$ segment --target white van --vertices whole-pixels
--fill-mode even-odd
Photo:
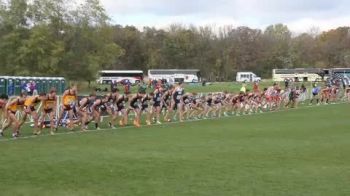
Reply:
[[[237,82],[257,82],[261,81],[261,77],[259,77],[255,74],[252,72],[237,72],[236,79]]]

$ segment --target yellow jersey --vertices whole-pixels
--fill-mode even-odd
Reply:
[[[16,112],[18,109],[18,107],[22,107],[24,105],[24,101],[22,100],[19,99],[21,98],[17,98],[17,101],[8,106],[8,110],[13,111],[11,112]]]
[[[56,101],[56,97],[51,97],[50,99],[50,96],[47,96],[47,100],[46,98],[43,102],[44,109],[53,109],[55,106]]]
[[[40,96],[31,96],[27,98],[26,99],[24,103],[24,106],[28,107],[33,106],[34,106],[38,103],[40,102],[39,97]]]
[[[67,106],[72,104],[76,102],[77,98],[78,97],[74,94],[71,94],[70,91],[70,89],[68,94],[63,96],[63,105],[66,105]]]

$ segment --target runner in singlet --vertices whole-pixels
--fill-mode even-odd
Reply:
[[[24,104],[24,109],[22,122],[21,122],[20,126],[22,126],[25,122],[29,114],[31,116],[34,122],[34,130],[33,134],[35,135],[39,135],[40,134],[39,125],[39,116],[37,110],[36,112],[36,107],[44,98],[45,100],[46,95],[45,93],[41,93],[40,95],[26,97]]]
[[[192,94],[190,93],[185,93],[182,97],[182,107],[184,120],[188,119],[189,116],[187,115],[190,113],[192,101]]]
[[[116,125],[116,120],[118,116],[117,108],[116,104],[117,100],[119,97],[119,90],[117,89],[112,89],[111,93],[107,94],[105,97],[108,101],[106,105],[107,109],[107,112],[109,116],[110,121],[109,122],[109,127],[114,129]]]
[[[68,113],[69,122],[67,127],[71,130],[73,130],[74,123],[73,119],[74,113],[76,109],[77,95],[78,95],[77,90],[77,86],[73,84],[72,88],[70,88],[65,91],[64,92],[62,96],[62,102],[63,102],[61,111],[59,117],[58,121],[56,123],[56,129],[57,129],[59,124],[60,124],[62,119],[65,112],[69,112]]]
[[[129,108],[127,112],[129,114],[130,111],[133,111],[135,115],[135,117],[133,123],[135,127],[140,127],[141,109],[141,100],[143,96],[142,94],[138,93],[137,93],[131,97],[130,102]]]
[[[101,114],[102,112],[106,112],[107,108],[106,104],[108,103],[108,99],[105,97],[103,98],[96,98],[94,102],[91,107],[92,112],[95,123],[95,126],[96,130],[100,130],[99,123],[100,125],[101,118]]]
[[[204,119],[207,118],[209,118],[211,113],[213,110],[213,96],[210,92],[205,98],[205,110]]]
[[[125,126],[127,124],[128,120],[128,116],[127,111],[125,106],[129,99],[126,95],[122,94],[124,95],[120,95],[116,101],[116,105],[117,109],[116,113],[119,117],[120,115],[119,125],[121,126]]]
[[[44,123],[48,115],[49,118],[50,126],[50,134],[53,135],[54,135],[55,126],[54,125],[54,119],[56,114],[57,102],[56,89],[52,88],[48,94],[42,100],[42,108],[40,120],[39,120],[41,124],[40,127],[40,133],[45,124]]]
[[[150,93],[152,94],[144,94],[141,99],[140,106],[141,104],[141,110],[140,112],[141,114],[144,113],[146,114],[146,123],[147,125],[151,125],[151,111],[152,111],[149,107],[149,103],[152,99],[154,95],[154,93]]]
[[[164,121],[166,122],[170,122],[171,120],[170,116],[173,110],[172,107],[172,99],[171,101],[172,94],[174,90],[174,89],[172,86],[170,89],[166,90],[165,91],[162,96],[162,109],[166,109],[166,113],[164,117]]]
[[[8,127],[13,126],[13,131],[12,136],[13,138],[17,138],[19,136],[20,132],[20,122],[16,117],[16,115],[17,111],[21,111],[23,109],[24,103],[26,99],[27,95],[26,93],[21,93],[20,97],[18,97],[12,100],[8,101],[7,106],[6,104],[5,109],[7,113],[7,123],[3,128],[3,133]]]
[[[154,118],[155,118],[157,124],[161,124],[160,120],[160,116],[162,108],[163,104],[162,106],[163,89],[161,88],[157,89],[156,88],[153,94],[153,103],[152,108],[151,119]]]
[[[3,134],[3,127],[4,127],[7,120],[7,117],[5,108],[7,104],[8,100],[8,96],[4,94],[3,94],[1,95],[0,96],[0,138]]]
[[[319,98],[320,100],[319,94],[321,90],[320,87],[319,87],[315,84],[314,83],[312,90],[312,97],[310,101],[310,105],[312,105],[314,100],[316,100],[316,104],[319,105]]]
[[[181,81],[178,86],[174,89],[174,92],[172,96],[173,100],[172,105],[172,109],[176,111],[173,117],[174,120],[176,120],[176,119],[177,113],[179,117],[179,121],[182,122],[183,120],[183,104],[182,97],[185,93],[183,88],[183,84]]]
[[[80,118],[81,127],[81,131],[85,131],[89,128],[87,126],[89,122],[93,119],[93,113],[91,108],[94,103],[96,99],[96,95],[95,92],[93,92],[87,97],[82,98],[78,103],[78,107],[77,112]]]

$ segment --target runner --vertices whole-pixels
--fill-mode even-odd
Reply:
[[[173,86],[172,88],[171,86],[167,91],[166,89],[162,96],[162,109],[165,109],[166,111],[165,115],[164,116],[164,121],[166,122],[170,122],[171,120],[170,116],[173,110],[172,106],[172,102],[171,100],[172,94],[174,90]]]
[[[56,129],[57,129],[59,124],[62,124],[62,122],[61,122],[65,114],[68,118],[69,122],[68,120],[67,127],[71,130],[73,130],[74,126],[74,124],[73,117],[76,111],[77,101],[77,87],[78,86],[74,85],[73,86],[65,91],[64,92],[62,96],[62,103],[63,103],[59,117],[57,122],[56,123]]]
[[[80,118],[79,121],[81,124],[81,131],[85,131],[89,128],[87,126],[90,121],[93,120],[93,114],[92,107],[96,99],[96,94],[94,93],[92,93],[88,96],[90,97],[85,97],[81,99],[78,103],[78,107],[77,112]]]
[[[318,84],[314,84],[313,86],[312,93],[312,97],[310,101],[310,104],[308,105],[312,105],[314,100],[316,100],[316,104],[319,105],[319,101],[320,99],[319,94],[321,89],[319,89],[321,88],[316,85]]]
[[[157,90],[156,88],[153,94],[153,102],[151,114],[151,119],[155,118],[155,120],[157,124],[161,124],[160,119],[161,112],[163,104],[162,100],[163,94],[163,90],[162,88],[158,88]]]
[[[42,99],[42,109],[40,119],[40,130],[38,134],[40,134],[42,130],[42,129],[45,125],[45,121],[47,117],[49,118],[50,130],[50,134],[53,135],[54,135],[55,125],[54,127],[55,121],[54,123],[56,113],[57,103],[56,89],[52,88],[48,94],[43,98]]]
[[[26,97],[24,104],[24,109],[22,121],[20,125],[21,126],[24,124],[29,114],[31,116],[34,122],[34,130],[33,134],[35,135],[39,135],[40,134],[39,125],[39,116],[37,110],[36,112],[36,107],[40,102],[46,98],[46,93],[40,93],[40,95]]]
[[[182,122],[183,120],[183,100],[182,98],[184,94],[183,84],[181,81],[176,88],[175,87],[174,92],[172,96],[173,100],[172,101],[172,110],[176,111],[173,117],[173,118],[176,122],[176,116],[178,113],[179,121]]]
[[[117,111],[116,103],[119,97],[119,89],[112,89],[111,93],[107,94],[106,97],[106,98],[108,101],[106,105],[107,109],[107,112],[109,116],[110,121],[109,122],[109,127],[115,129],[116,124],[116,120],[118,116]]]
[[[140,127],[141,109],[141,100],[143,96],[139,93],[137,93],[131,97],[130,101],[129,110],[128,108],[127,113],[128,115],[130,111],[133,111],[135,115],[134,122],[133,120],[133,125],[136,127]]]
[[[4,94],[3,94],[1,95],[0,96],[0,138],[3,134],[3,127],[4,127],[7,120],[7,116],[5,108],[7,104],[8,100],[8,96]]]
[[[108,98],[104,97],[105,98],[96,98],[91,107],[93,117],[95,122],[95,126],[96,130],[100,130],[99,123],[100,125],[101,119],[101,114],[102,112],[106,112],[107,108],[106,104],[108,103]]]
[[[17,119],[16,114],[17,112],[21,112],[21,110],[23,110],[24,103],[26,99],[27,95],[26,92],[22,92],[20,96],[15,98],[15,99],[8,101],[6,107],[5,105],[5,110],[7,114],[7,121],[6,125],[4,125],[1,135],[3,135],[3,133],[8,127],[13,126],[13,128],[12,137],[15,138],[19,137],[20,133],[20,121]]]
[[[141,101],[141,109],[140,114],[145,113],[146,115],[146,123],[147,125],[151,125],[151,113],[152,109],[149,109],[149,103],[152,99],[154,95],[154,93],[150,93],[152,94],[144,94],[142,97],[140,101]]]
[[[121,117],[120,118],[119,125],[122,126],[123,126],[127,125],[128,121],[128,115],[127,111],[126,106],[125,106],[129,99],[126,95],[122,94],[124,95],[119,96],[117,100],[116,101],[116,106],[117,108],[116,115]]]

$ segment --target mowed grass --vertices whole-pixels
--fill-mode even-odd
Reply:
[[[0,142],[0,195],[145,195],[245,195],[279,195],[316,195],[350,195],[350,136],[349,105],[341,104],[308,108],[249,116],[235,117],[178,124],[165,124],[160,126],[144,127],[139,129],[131,128],[77,134],[58,135],[51,137],[41,137]]]

